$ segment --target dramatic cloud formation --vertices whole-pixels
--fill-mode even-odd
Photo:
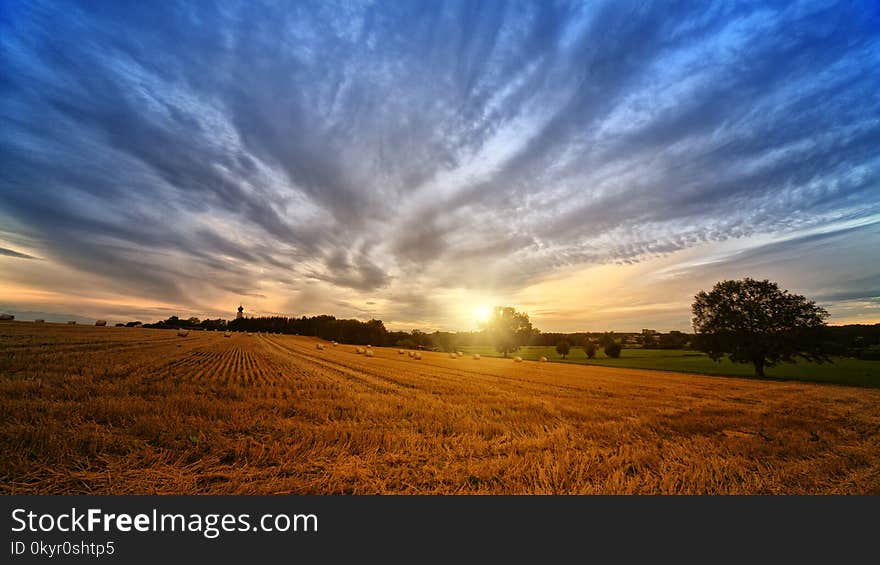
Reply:
[[[119,317],[165,317],[168,313],[228,315],[241,300],[250,312],[380,317],[393,327],[471,328],[475,305],[502,303],[525,307],[543,329],[689,328],[688,303],[695,292],[727,276],[771,276],[790,289],[813,294],[833,311],[833,322],[880,319],[880,10],[874,2],[733,3],[365,2],[345,1],[265,6],[255,3],[110,3],[5,2],[0,14],[0,307]]]

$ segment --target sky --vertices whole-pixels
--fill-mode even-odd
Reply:
[[[880,5],[870,0],[851,2],[404,2],[66,2],[2,1],[0,14],[0,310],[35,317],[154,321],[173,315],[231,318],[240,302],[248,315],[313,315],[382,319],[390,329],[473,330],[486,307],[508,304],[528,313],[543,331],[689,330],[692,297],[724,278],[767,278],[828,308],[831,323],[880,323]]]

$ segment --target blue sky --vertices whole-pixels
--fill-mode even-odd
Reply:
[[[315,314],[382,318],[390,327],[471,329],[479,307],[507,303],[528,311],[541,329],[689,329],[689,304],[694,294],[723,278],[768,277],[827,306],[834,322],[880,322],[880,9],[875,2],[360,2],[235,3],[5,2],[0,13],[0,309],[22,312],[55,312],[121,320],[165,318],[169,314],[231,316],[240,301],[250,313]]]

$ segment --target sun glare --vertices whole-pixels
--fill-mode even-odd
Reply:
[[[487,322],[491,314],[491,308],[482,304],[475,309],[475,313],[477,321],[482,322]]]

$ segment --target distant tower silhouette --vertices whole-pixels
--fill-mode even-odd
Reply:
[[[243,318],[243,307],[244,306],[240,305],[237,310],[237,312],[236,319],[240,319]]]

